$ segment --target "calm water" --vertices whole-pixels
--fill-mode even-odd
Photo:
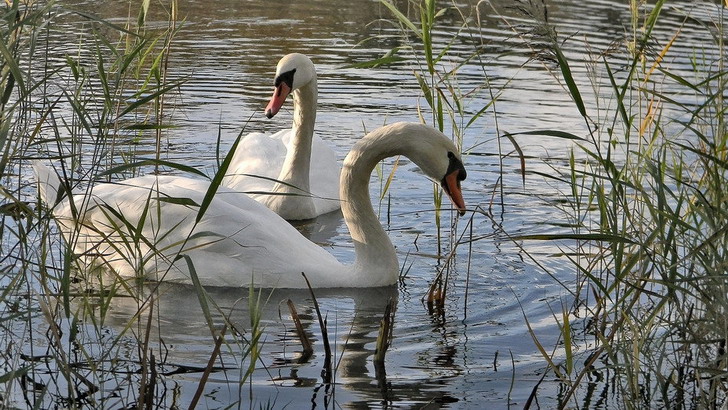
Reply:
[[[338,365],[333,386],[322,384],[323,347],[310,296],[305,292],[264,293],[262,351],[251,380],[241,386],[238,381],[248,362],[241,364],[242,346],[223,346],[222,370],[212,373],[201,404],[215,409],[239,402],[241,407],[336,408],[380,407],[386,404],[402,407],[522,407],[546,369],[525,325],[524,314],[548,352],[557,341],[558,329],[552,315],[573,301],[567,292],[531,258],[567,285],[575,280],[567,262],[551,255],[560,251],[551,244],[523,242],[527,254],[505,236],[555,230],[544,223],[562,219],[551,204],[559,199],[559,191],[533,172],[551,172],[538,158],[527,159],[528,176],[523,187],[517,159],[507,158],[501,175],[497,153],[513,151],[505,138],[499,150],[497,135],[551,128],[583,136],[585,127],[568,95],[539,62],[528,62],[528,50],[488,5],[480,5],[480,31],[474,19],[453,44],[452,58],[442,63],[447,68],[481,45],[481,63],[465,65],[456,80],[463,91],[484,85],[484,71],[494,89],[500,90],[495,124],[492,109],[468,130],[463,144],[468,177],[463,186],[468,208],[489,208],[491,201],[504,204],[493,208],[494,219],[470,213],[455,226],[459,236],[472,217],[474,235],[483,239],[459,247],[451,273],[445,312],[432,315],[421,301],[443,261],[434,257],[438,251],[430,186],[407,165],[400,167],[391,189],[391,212],[383,204],[382,219],[409,272],[401,287],[384,290],[324,291],[316,293],[328,326]],[[276,61],[288,52],[309,54],[319,71],[319,101],[316,131],[344,158],[350,146],[367,130],[399,120],[417,121],[420,92],[409,61],[374,69],[352,69],[344,66],[378,57],[402,41],[397,29],[381,19],[390,19],[389,11],[376,1],[313,0],[294,2],[279,0],[179,2],[184,26],[174,40],[170,69],[172,78],[189,78],[175,95],[169,121],[178,127],[165,132],[167,157],[213,173],[218,128],[227,147],[241,129],[270,132],[291,126],[291,103],[273,120],[266,120],[262,112],[270,96]],[[549,18],[563,36],[575,35],[565,46],[576,78],[586,95],[590,87],[584,64],[584,38],[597,51],[630,37],[630,13],[625,1],[569,0],[549,3]],[[168,363],[167,370],[205,367],[214,346],[193,289],[179,286],[163,286],[156,313],[160,344],[150,347]],[[105,324],[106,334],[96,335],[89,325],[83,337],[92,352],[102,355],[138,308],[130,299],[116,298]],[[347,231],[339,214],[332,214],[306,227],[312,238],[328,247],[342,261],[352,261]],[[380,319],[388,299],[397,301],[393,343],[386,357],[386,374],[377,374],[371,361]],[[709,5],[673,1],[663,13],[659,36],[667,42],[688,12],[698,21],[707,21],[717,12]],[[246,289],[210,289],[212,299],[245,333],[250,331]],[[563,140],[524,135],[518,142],[529,157],[549,157],[557,166],[568,152]],[[188,403],[199,383],[201,371],[165,375],[167,404]],[[284,302],[290,298],[295,302],[314,341],[315,356],[302,364],[295,361],[300,349]],[[704,41],[704,32],[688,23],[669,61],[673,69],[689,71],[689,54]],[[90,11],[120,24],[125,22],[129,6],[125,1],[108,2],[100,9],[95,2],[62,2],[70,8]],[[562,388],[549,373],[537,391],[537,403],[546,409],[555,406]],[[598,408],[615,399],[605,385],[595,385],[594,393],[578,399]],[[438,32],[437,42],[448,41],[460,26],[460,16],[451,9],[440,19],[452,28]],[[491,99],[486,90],[465,101],[468,118]],[[59,41],[53,52],[74,54],[74,43]],[[494,1],[495,8],[506,16],[516,16],[505,1]],[[163,14],[154,9],[152,25],[167,26]],[[502,176],[503,196],[494,188]],[[469,2],[457,3],[470,16]],[[128,353],[134,357],[137,348],[129,342]],[[120,379],[111,376],[107,390]],[[373,179],[372,190],[378,193],[379,183]],[[446,228],[452,216],[445,213]]]

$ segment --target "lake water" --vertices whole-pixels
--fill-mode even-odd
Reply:
[[[457,33],[462,21],[454,3],[470,18],[440,66],[447,70],[479,48],[482,55],[459,69],[456,82],[463,92],[485,87],[465,101],[466,120],[491,100],[488,86],[500,94],[494,106],[465,132],[463,146],[468,178],[463,184],[465,202],[472,211],[455,224],[453,235],[469,237],[470,223],[475,241],[461,244],[452,262],[444,311],[431,313],[423,301],[430,283],[445,262],[437,258],[438,244],[431,185],[418,176],[409,162],[401,166],[381,208],[381,217],[409,273],[398,287],[384,290],[325,290],[316,294],[327,323],[336,368],[332,385],[322,382],[323,356],[322,338],[309,292],[263,292],[261,312],[262,346],[254,374],[244,383],[238,382],[249,364],[244,343],[223,344],[221,360],[205,385],[201,407],[346,408],[393,407],[414,408],[522,408],[537,385],[535,405],[552,409],[565,389],[550,372],[540,383],[547,366],[526,328],[524,315],[546,350],[559,352],[557,318],[574,300],[560,283],[573,284],[576,275],[555,244],[511,241],[509,235],[559,231],[548,223],[565,219],[554,207],[562,193],[537,173],[565,164],[569,148],[564,140],[533,135],[516,137],[526,156],[527,175],[524,187],[516,154],[499,161],[499,154],[513,152],[511,142],[496,136],[548,128],[585,136],[586,128],[569,95],[545,68],[556,68],[529,58],[530,50],[506,23],[527,25],[528,20],[502,0],[479,4],[479,23],[473,11],[475,1],[437,2],[450,9],[438,19],[437,51]],[[340,161],[363,132],[394,121],[418,121],[418,106],[425,106],[410,60],[377,68],[357,69],[346,66],[380,57],[403,41],[388,9],[375,1],[312,0],[292,2],[285,0],[218,1],[212,2],[180,1],[181,29],[173,41],[168,75],[187,80],[169,99],[168,120],[176,127],[166,130],[163,157],[213,173],[218,132],[225,149],[241,130],[273,132],[290,126],[292,109],[290,100],[277,117],[268,121],[262,113],[272,91],[273,76],[278,58],[293,51],[310,55],[319,72],[319,100],[316,132],[336,150]],[[155,343],[149,346],[167,374],[156,388],[163,406],[188,406],[215,345],[192,287],[163,285],[155,303]],[[628,1],[568,0],[548,3],[548,18],[566,42],[564,48],[579,86],[589,96],[585,41],[596,53],[613,45],[624,52],[624,43],[632,37]],[[116,356],[130,361],[114,362],[99,397],[106,407],[133,402],[135,376],[124,373],[136,368],[137,348],[131,335],[119,342],[115,336],[125,331],[138,336],[142,325],[129,321],[139,308],[132,298],[115,298],[99,335],[91,325],[81,326],[80,337],[90,353],[102,362]],[[677,1],[665,7],[657,36],[667,43],[688,13],[690,17],[668,59],[672,69],[690,71],[689,55],[706,40],[694,21],[707,23],[718,13],[714,4]],[[341,215],[337,213],[320,218],[304,228],[314,241],[320,242],[342,261],[352,261],[353,253]],[[222,312],[226,312],[244,338],[251,336],[247,289],[209,289],[210,295]],[[376,371],[372,360],[380,318],[389,299],[397,302],[392,344],[386,356],[385,374]],[[120,25],[126,23],[130,5],[123,1],[91,2],[60,1],[59,7],[89,12]],[[293,299],[314,342],[314,355],[306,362],[295,361],[300,350],[285,302]],[[75,55],[73,36],[86,36],[94,24],[71,18],[58,30],[53,53]],[[619,401],[606,383],[595,383],[577,397],[577,405],[598,408]],[[153,1],[150,26],[166,27],[166,16]],[[447,237],[454,214],[443,213],[444,254],[450,247]],[[592,341],[583,335],[577,352],[583,360]],[[138,151],[153,150],[153,140],[141,140]],[[380,182],[373,177],[372,193],[379,192]],[[586,98],[588,109],[595,109],[594,98]],[[216,323],[222,323],[221,313],[213,313]]]

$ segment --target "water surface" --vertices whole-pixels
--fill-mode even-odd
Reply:
[[[563,390],[551,373],[539,382],[547,368],[525,325],[524,315],[548,352],[557,342],[558,328],[553,317],[573,300],[559,282],[574,283],[574,275],[554,244],[510,241],[509,234],[557,231],[546,223],[563,218],[551,205],[559,200],[560,191],[535,172],[552,172],[539,156],[563,167],[569,146],[562,140],[538,136],[520,136],[517,140],[528,158],[525,187],[515,155],[499,161],[499,154],[513,152],[512,144],[497,135],[551,128],[584,136],[587,129],[568,93],[547,70],[549,62],[528,59],[533,53],[504,21],[529,23],[504,1],[495,1],[494,8],[482,3],[476,16],[473,2],[458,2],[470,25],[458,33],[463,20],[452,8],[443,15],[435,39],[439,48],[459,33],[441,67],[449,69],[479,48],[483,54],[458,70],[457,83],[463,91],[485,87],[464,102],[468,118],[491,100],[488,86],[500,95],[495,105],[466,131],[463,146],[468,178],[462,185],[469,210],[479,207],[487,213],[470,212],[450,228],[456,217],[450,212],[443,213],[443,255],[449,250],[448,234],[458,237],[472,225],[477,241],[460,246],[449,270],[449,287],[444,311],[430,312],[423,299],[434,276],[445,264],[439,257],[431,184],[420,177],[408,162],[401,166],[388,195],[378,208],[408,273],[399,286],[388,289],[317,291],[337,363],[334,384],[322,383],[323,346],[310,295],[301,291],[264,293],[262,350],[253,375],[243,386],[237,383],[245,369],[240,345],[224,346],[219,368],[207,382],[202,405],[218,409],[237,402],[242,407],[311,408],[403,407],[523,407],[537,385],[537,402],[546,409],[554,406]],[[393,47],[405,44],[387,9],[377,2],[252,0],[246,1],[180,2],[181,29],[174,39],[168,75],[187,80],[172,97],[168,121],[177,127],[166,131],[164,157],[214,173],[218,132],[226,149],[241,130],[271,132],[291,126],[291,102],[271,121],[262,114],[271,92],[276,60],[290,51],[310,55],[319,72],[319,101],[316,131],[343,158],[353,143],[367,131],[398,120],[418,121],[418,110],[426,105],[412,72],[417,63],[412,60],[372,69],[347,68],[353,64],[379,57]],[[188,402],[198,386],[201,371],[173,374],[173,368],[204,368],[214,344],[193,288],[163,285],[158,299],[156,355],[165,357],[171,373],[165,377],[166,405]],[[591,88],[587,72],[585,42],[598,51],[631,39],[630,11],[624,1],[568,0],[549,3],[549,20],[563,36],[574,36],[564,46],[576,79],[587,97]],[[305,227],[312,239],[325,245],[342,261],[353,261],[347,230],[338,212]],[[247,289],[210,289],[211,297],[244,334],[250,331]],[[658,36],[668,41],[688,12],[697,21],[708,21],[715,12],[710,5],[672,1],[663,14]],[[389,299],[396,301],[393,343],[386,357],[385,373],[377,372],[372,361],[379,321]],[[114,300],[106,324],[109,335],[86,336],[103,353],[106,341],[125,328],[138,306],[130,298]],[[668,62],[676,70],[689,71],[691,50],[702,46],[704,32],[687,22]],[[315,343],[312,359],[298,364],[299,346],[284,302],[289,298],[295,302]],[[99,9],[94,2],[62,1],[61,6],[95,13],[120,24],[127,20],[128,3],[116,0]],[[603,384],[582,401],[602,408],[613,398]],[[77,53],[61,30],[53,53]],[[152,6],[151,26],[166,27],[165,13]],[[69,30],[93,25],[69,19]],[[380,181],[372,179],[372,193],[379,193]],[[593,111],[595,98],[585,97],[588,108]],[[452,7],[450,2],[438,2],[439,7]]]

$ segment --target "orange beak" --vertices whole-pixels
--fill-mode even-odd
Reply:
[[[460,170],[457,169],[446,175],[442,182],[442,187],[457,209],[461,216],[465,214],[466,210],[464,199],[463,200],[460,184]]]
[[[278,113],[286,98],[290,93],[291,89],[285,82],[281,82],[275,89],[272,97],[265,110],[266,117],[270,119]]]

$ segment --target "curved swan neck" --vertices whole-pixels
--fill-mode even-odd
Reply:
[[[359,278],[372,286],[396,284],[399,272],[399,265],[395,249],[373,209],[369,191],[369,179],[376,164],[384,158],[405,153],[406,149],[402,145],[402,134],[398,128],[386,127],[371,133],[356,143],[345,159],[341,174],[340,195],[342,200],[341,209],[355,246],[356,258],[354,269]]]

